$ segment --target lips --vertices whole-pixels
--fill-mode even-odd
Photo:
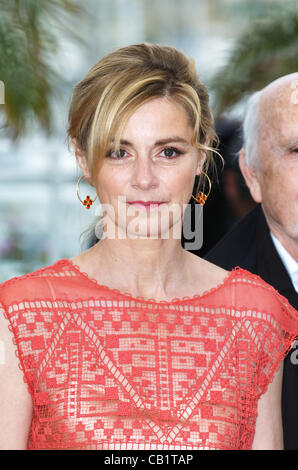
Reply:
[[[152,205],[159,205],[164,203],[165,202],[157,201],[130,201],[127,203],[135,205],[143,205],[147,206]]]
[[[131,205],[136,208],[149,210],[160,206],[163,204],[165,204],[165,202],[155,201],[132,201],[127,203],[130,205]]]

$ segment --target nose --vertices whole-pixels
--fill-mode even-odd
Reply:
[[[149,155],[142,155],[137,157],[134,163],[131,179],[131,185],[134,187],[139,188],[144,190],[153,187],[157,186],[158,181],[156,172],[156,168],[154,168],[154,164],[148,156]]]

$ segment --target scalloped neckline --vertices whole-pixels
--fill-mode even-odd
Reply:
[[[228,275],[217,285],[205,291],[201,294],[196,294],[190,297],[189,296],[185,296],[181,298],[174,298],[168,301],[164,300],[157,300],[153,298],[145,298],[141,296],[134,297],[131,293],[127,292],[122,292],[119,290],[99,283],[95,278],[91,278],[87,273],[82,271],[80,267],[74,263],[70,259],[64,258],[58,261],[57,263],[62,263],[66,264],[71,267],[82,277],[88,280],[92,284],[123,297],[136,301],[141,301],[146,303],[163,304],[181,303],[189,301],[194,301],[205,297],[217,291],[226,285],[241,269],[239,266],[234,267],[231,271],[228,271]]]

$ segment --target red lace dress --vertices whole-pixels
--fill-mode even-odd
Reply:
[[[297,313],[281,295],[258,277],[238,267],[230,272],[221,285],[203,294],[165,302],[138,298],[101,285],[81,271],[67,259],[62,259],[52,265],[0,284],[0,311],[9,321],[9,327],[13,333],[19,359],[19,363],[33,400],[33,413],[27,449],[251,449],[254,435],[258,400],[272,380],[274,372],[290,346],[298,330]]]

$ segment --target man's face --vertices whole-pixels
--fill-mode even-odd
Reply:
[[[258,187],[256,201],[262,203],[263,209],[271,229],[276,234],[284,234],[298,243],[298,105],[293,98],[293,90],[290,82],[281,90],[260,99],[260,128],[258,149],[259,161],[259,166],[256,171],[256,176]]]

